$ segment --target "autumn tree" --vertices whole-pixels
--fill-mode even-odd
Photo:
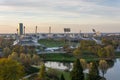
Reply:
[[[40,58],[37,54],[33,54],[32,60],[33,64],[34,64],[38,65],[40,62]]]
[[[96,44],[96,42],[94,41],[86,40],[82,40],[80,43],[80,48],[83,50],[88,50],[88,46],[95,46]]]
[[[3,48],[7,48],[5,47],[11,48],[11,46],[13,43],[13,39],[5,39],[4,37],[0,37],[0,47]]]
[[[87,69],[87,63],[85,59],[80,59],[80,64],[81,62],[82,67],[84,70]]]
[[[9,56],[11,52],[10,48],[7,47],[3,49],[3,53],[4,57],[8,57]]]
[[[20,46],[19,49],[20,54],[21,53],[25,53],[26,51],[24,46]]]
[[[19,61],[19,58],[18,53],[14,52],[12,54],[8,56],[8,59],[10,59],[14,60]]]
[[[82,55],[82,51],[78,48],[74,50],[73,54],[78,58],[80,58]]]
[[[106,58],[107,57],[105,48],[101,48],[97,51],[99,52],[97,53],[100,58]]]
[[[20,56],[20,62],[25,66],[29,66],[31,63],[31,56],[32,55],[28,54],[21,53]]]
[[[18,52],[16,53],[20,54],[20,47],[21,46],[17,45],[13,47],[12,52]]]
[[[99,63],[99,67],[103,75],[104,78],[104,74],[107,72],[108,66],[107,61],[103,60],[100,60]]]
[[[1,59],[0,60],[0,80],[18,80],[22,78],[24,74],[24,70],[23,66],[19,63],[13,60],[5,58]]]
[[[112,45],[112,41],[105,38],[102,38],[102,43],[105,45]]]
[[[46,68],[44,64],[43,63],[40,69],[39,76],[39,80],[45,80],[45,78]]]
[[[114,50],[113,46],[109,45],[104,48],[106,51],[106,53],[107,57],[111,57],[111,58],[115,56],[114,51]]]

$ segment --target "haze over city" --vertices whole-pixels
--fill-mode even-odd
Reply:
[[[120,0],[61,0],[63,1],[57,0],[0,0],[0,33],[15,33],[18,26],[19,25],[17,24],[22,22],[26,27],[26,31],[29,32],[34,32],[35,26],[37,25],[38,27],[38,31],[41,32],[48,32],[48,29],[50,25],[52,28],[52,32],[57,32],[55,33],[62,32],[64,27],[69,27],[73,30],[70,32],[80,32],[80,30],[83,32],[92,32],[93,27],[94,28],[98,31],[103,32],[120,32],[120,22],[119,24],[120,18]]]

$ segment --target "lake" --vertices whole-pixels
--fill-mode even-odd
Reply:
[[[105,75],[104,75],[107,80],[120,80],[120,59],[117,59],[111,62],[108,61],[108,62],[110,65],[110,66]],[[71,70],[72,68],[73,63],[63,62],[53,62],[49,61],[45,63],[46,67],[49,67],[57,69],[67,70]],[[89,71],[87,70],[83,71],[86,73]],[[101,76],[101,71],[100,74]]]

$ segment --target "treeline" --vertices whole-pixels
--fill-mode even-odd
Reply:
[[[25,47],[17,45],[15,46],[13,46],[13,41],[15,40],[11,39],[8,39],[0,38],[0,47],[2,50],[2,54],[0,54],[0,56],[3,58],[0,58],[0,80],[17,80],[21,79],[26,75],[34,73],[39,71],[40,70],[32,66],[33,65],[39,65],[43,62],[41,61],[42,59],[36,54],[35,47],[29,47],[25,46]]]
[[[114,50],[115,52],[114,46],[105,42],[105,44],[103,40],[102,44],[98,44],[94,41],[83,40],[79,42],[81,43],[80,44],[78,48],[74,50],[73,54],[79,57],[82,55],[83,55],[84,52],[87,52],[97,56],[101,58],[114,58],[115,57]]]

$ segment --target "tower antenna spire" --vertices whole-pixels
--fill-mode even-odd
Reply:
[[[38,27],[36,25],[35,30],[35,34],[37,34],[37,29]]]

